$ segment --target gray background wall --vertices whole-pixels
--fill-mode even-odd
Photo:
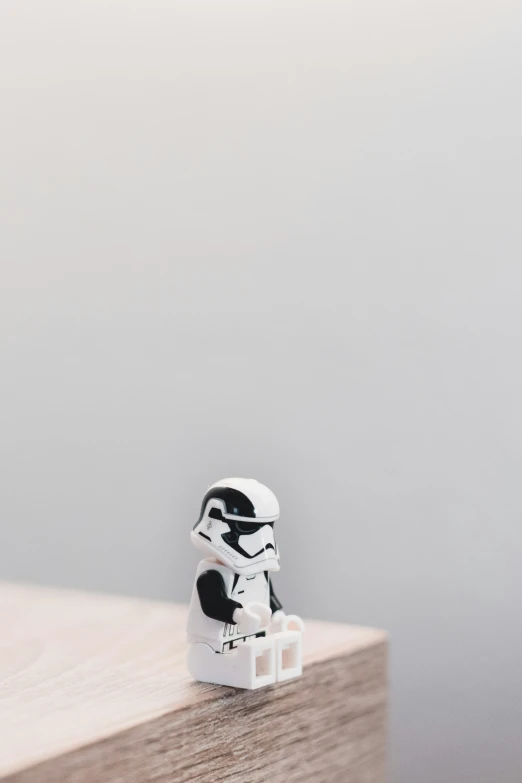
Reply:
[[[305,615],[386,627],[391,632],[392,764],[396,783],[516,783],[522,776],[521,491],[521,144],[522,7],[503,0],[300,2],[192,2],[20,0],[0,5],[0,220],[1,296],[0,305],[0,572],[2,577],[179,600],[189,597],[197,556],[187,536],[207,484],[231,473],[257,477],[276,491],[284,511],[278,532],[284,563],[276,585],[289,608]]]

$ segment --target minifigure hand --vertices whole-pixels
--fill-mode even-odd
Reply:
[[[277,633],[289,630],[296,630],[302,633],[304,632],[305,626],[303,620],[296,615],[286,615],[283,610],[279,610],[272,615],[272,621],[270,625],[269,633]]]
[[[259,630],[261,619],[259,615],[253,611],[252,612],[248,606],[241,608],[235,608],[232,619],[238,624],[238,632],[247,636],[255,633]]]
[[[269,625],[272,615],[271,610],[269,606],[263,603],[259,602],[250,602],[246,607],[260,617],[260,628],[265,628]]]
[[[286,626],[286,630],[304,632],[305,628],[305,624],[303,620],[299,616],[295,615],[285,615]]]

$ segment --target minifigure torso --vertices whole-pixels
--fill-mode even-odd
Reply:
[[[268,575],[263,571],[247,576],[237,575],[230,568],[210,558],[201,561],[198,566],[190,604],[187,631],[189,642],[204,642],[208,644],[217,652],[227,652],[234,648],[239,642],[247,638],[241,631],[237,624],[222,622],[206,616],[202,609],[197,587],[197,581],[200,575],[208,571],[217,571],[222,576],[227,597],[243,605],[253,602],[263,603],[270,607],[270,587]],[[253,637],[265,635],[265,630],[261,629]]]

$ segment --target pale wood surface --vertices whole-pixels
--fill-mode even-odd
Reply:
[[[82,783],[113,781],[212,781],[216,783],[269,781],[344,781],[352,783],[380,783],[384,778],[386,719],[386,635],[380,630],[309,621],[304,639],[306,668],[301,679],[252,692],[195,683],[185,670],[185,606],[14,584],[0,584],[0,779],[20,783],[37,783],[54,780]]]

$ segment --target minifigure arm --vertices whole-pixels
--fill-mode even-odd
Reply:
[[[282,605],[274,592],[271,579],[269,578],[267,573],[267,579],[269,583],[270,603],[270,608],[273,614],[274,614],[278,611],[282,610]]]
[[[272,613],[271,622],[268,631],[269,634],[279,633],[283,631],[291,630],[304,631],[304,623],[297,615],[286,615],[280,602],[274,592],[271,581],[266,571],[265,575],[269,584],[270,606]]]
[[[196,585],[203,613],[212,619],[220,621],[224,623],[235,624],[233,616],[235,610],[242,608],[241,604],[227,597],[223,577],[217,570],[207,570],[198,577]]]

